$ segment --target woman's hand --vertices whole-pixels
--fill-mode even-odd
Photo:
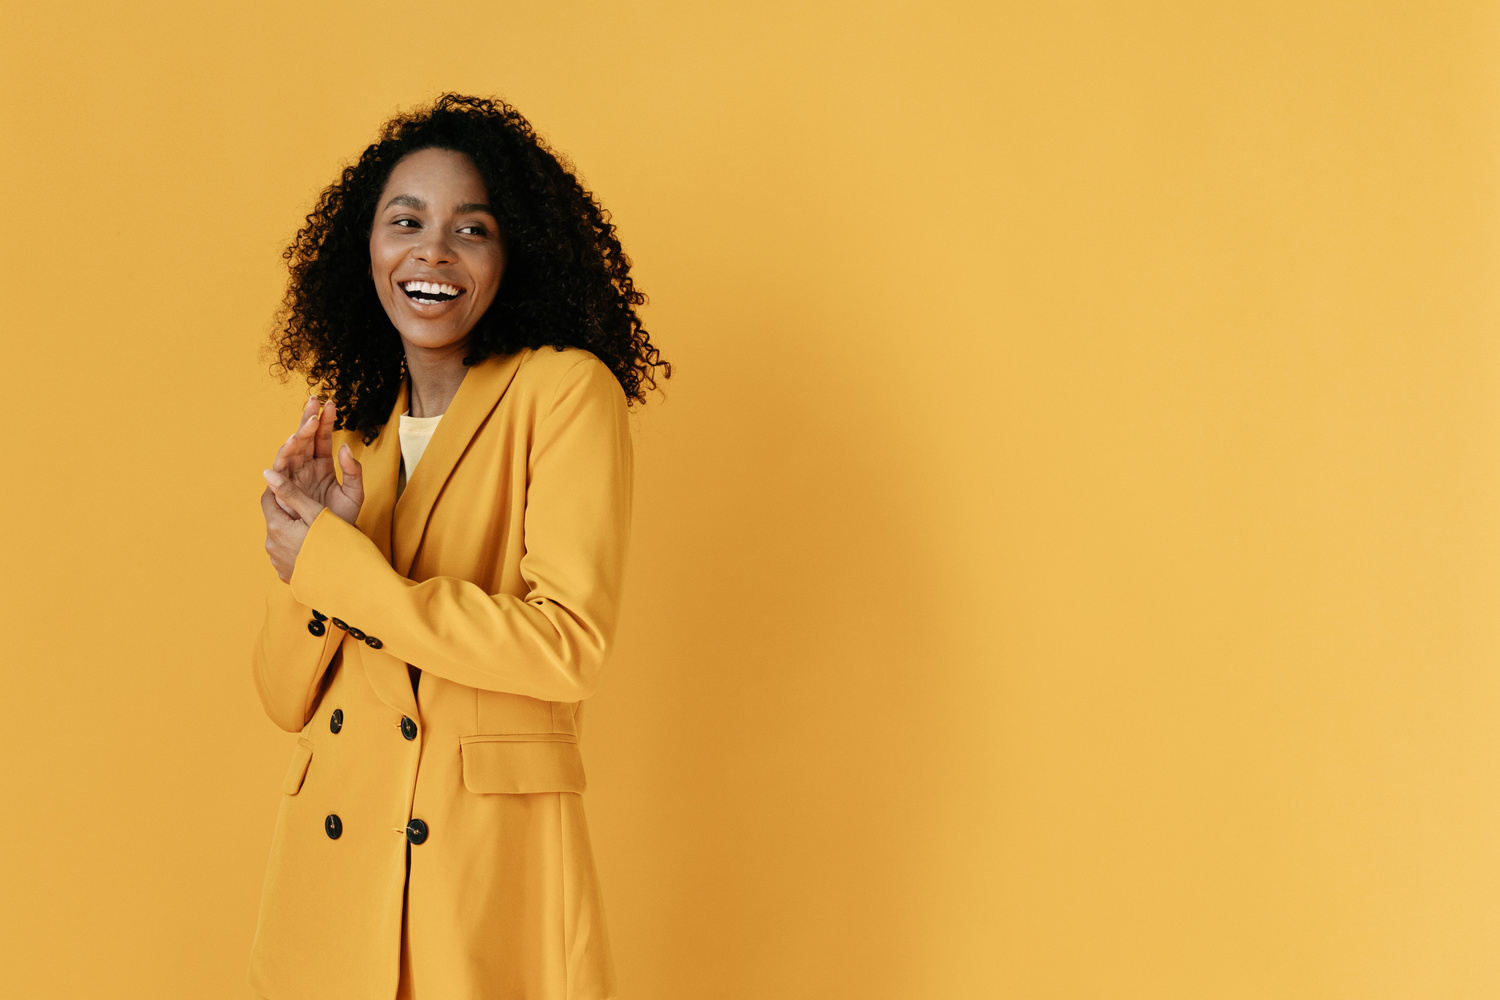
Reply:
[[[289,582],[294,569],[296,559],[310,526],[310,521],[304,521],[296,516],[288,516],[283,510],[279,499],[268,486],[261,495],[261,504],[266,523],[266,551],[281,581],[285,583]]]
[[[355,522],[364,498],[361,467],[346,444],[339,449],[338,462],[343,474],[342,485],[335,476],[332,435],[336,412],[332,399],[319,407],[315,396],[304,407],[300,426],[278,452],[269,471],[280,476],[320,509],[325,506],[351,525]],[[286,492],[267,475],[282,512],[292,516],[296,509],[288,502]]]
[[[312,522],[325,507],[352,525],[363,502],[362,469],[346,444],[337,457],[345,478],[341,485],[334,476],[331,441],[334,407],[331,401],[320,408],[315,397],[304,406],[302,423],[277,453],[272,468],[262,472],[269,486],[262,494],[261,503],[266,522],[266,550],[281,580],[288,583],[295,567],[295,561]]]
[[[297,426],[299,430],[308,419],[319,412],[320,404],[316,396],[310,396],[308,402],[305,404]],[[286,440],[273,461],[273,468],[284,467],[286,460],[283,455],[293,444],[296,440],[296,432]],[[278,499],[277,503],[281,510],[289,517],[296,517],[292,509],[283,504]]]

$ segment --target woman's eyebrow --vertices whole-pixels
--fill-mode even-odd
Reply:
[[[404,194],[395,196],[386,204],[385,209],[395,205],[402,205],[419,211],[427,208],[426,202],[417,196]],[[483,212],[492,216],[495,214],[491,206],[485,203],[465,203],[455,206],[454,214],[462,214],[470,212]]]
[[[394,205],[404,205],[422,212],[429,204],[415,195],[398,195],[386,202],[387,209]],[[453,207],[453,213],[459,216],[467,211],[481,211],[492,216],[496,212],[482,201],[467,201]]]

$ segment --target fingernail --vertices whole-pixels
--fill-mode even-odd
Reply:
[[[263,470],[263,475],[267,482],[274,487],[279,487],[285,484],[285,480],[282,476],[270,469]]]

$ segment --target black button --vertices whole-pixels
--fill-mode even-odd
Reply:
[[[340,629],[347,630],[349,626],[341,620],[335,617],[330,619],[333,624]]]
[[[414,845],[420,845],[428,838],[428,829],[426,823],[419,819],[412,819],[409,823],[406,829],[406,835],[409,842]]]
[[[313,618],[319,622],[326,621],[328,617],[315,609],[312,612]]]
[[[344,719],[344,714],[341,709],[335,709],[331,715],[329,727],[331,732],[335,734],[339,733],[342,727]]]
[[[416,723],[408,717],[403,716],[400,725],[400,729],[404,738],[410,741],[416,738],[418,730]]]
[[[383,644],[378,638],[371,636],[367,636],[364,640],[366,644],[372,648],[377,649],[382,648]]]
[[[366,638],[366,634],[357,628],[351,627],[348,630],[350,635],[358,641],[362,641]]]
[[[322,637],[325,633],[327,629],[321,621],[315,619],[309,621],[307,627],[309,632],[314,636]]]
[[[338,815],[334,814],[330,814],[325,819],[325,831],[330,839],[336,840],[341,836],[342,830],[342,824]]]

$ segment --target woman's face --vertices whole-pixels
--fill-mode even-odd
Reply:
[[[431,148],[409,154],[396,163],[379,199],[368,245],[376,293],[407,349],[461,349],[496,295],[507,260],[482,178],[468,156],[452,150]]]

